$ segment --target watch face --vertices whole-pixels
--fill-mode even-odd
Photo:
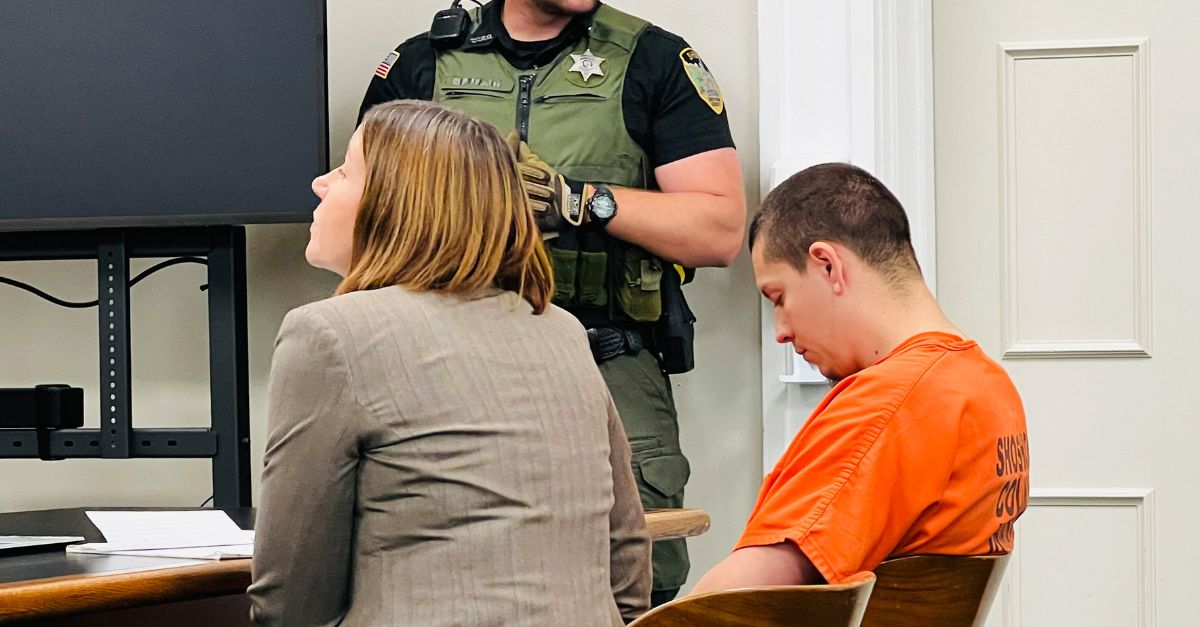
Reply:
[[[616,207],[614,199],[608,195],[596,195],[591,200],[590,210],[598,219],[607,219],[612,217],[615,212]]]

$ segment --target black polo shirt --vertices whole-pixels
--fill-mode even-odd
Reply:
[[[624,121],[630,135],[647,154],[653,168],[711,150],[734,146],[725,110],[718,114],[700,95],[686,72],[681,53],[689,47],[687,41],[652,24],[641,37],[630,59],[622,95]],[[554,39],[538,42],[519,42],[510,37],[501,20],[503,0],[492,0],[482,10],[480,24],[467,48],[496,51],[519,70],[532,69],[551,62],[567,47],[572,46],[585,34],[595,12],[578,16]],[[359,112],[359,121],[372,105],[399,99],[432,100],[436,69],[436,51],[427,37],[427,32],[406,41],[395,50],[398,55],[385,79],[376,75],[372,79]]]

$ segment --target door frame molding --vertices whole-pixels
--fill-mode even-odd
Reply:
[[[758,0],[759,49],[760,191],[763,196],[792,174],[817,163],[845,160],[872,172],[896,194],[908,213],[915,251],[929,287],[936,293],[936,232],[934,198],[932,0],[850,0],[830,3]],[[768,472],[826,390],[824,380],[796,358],[791,348],[775,343],[771,310],[764,303],[762,310],[763,473]]]

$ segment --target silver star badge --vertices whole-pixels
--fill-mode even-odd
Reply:
[[[593,76],[604,76],[604,73],[600,66],[606,59],[594,55],[589,48],[585,50],[583,54],[571,54],[574,63],[568,71],[580,73],[585,83]]]

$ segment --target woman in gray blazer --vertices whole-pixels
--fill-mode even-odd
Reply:
[[[269,431],[261,489],[251,596],[253,621],[270,625],[619,625],[648,608],[650,583],[649,545],[622,425],[590,353],[584,330],[573,317],[552,305],[552,272],[509,149],[492,127],[434,104],[402,100],[373,108],[349,143],[344,165],[313,181],[319,198],[306,255],[310,263],[345,277],[333,297],[289,312],[277,337],[270,384]]]

